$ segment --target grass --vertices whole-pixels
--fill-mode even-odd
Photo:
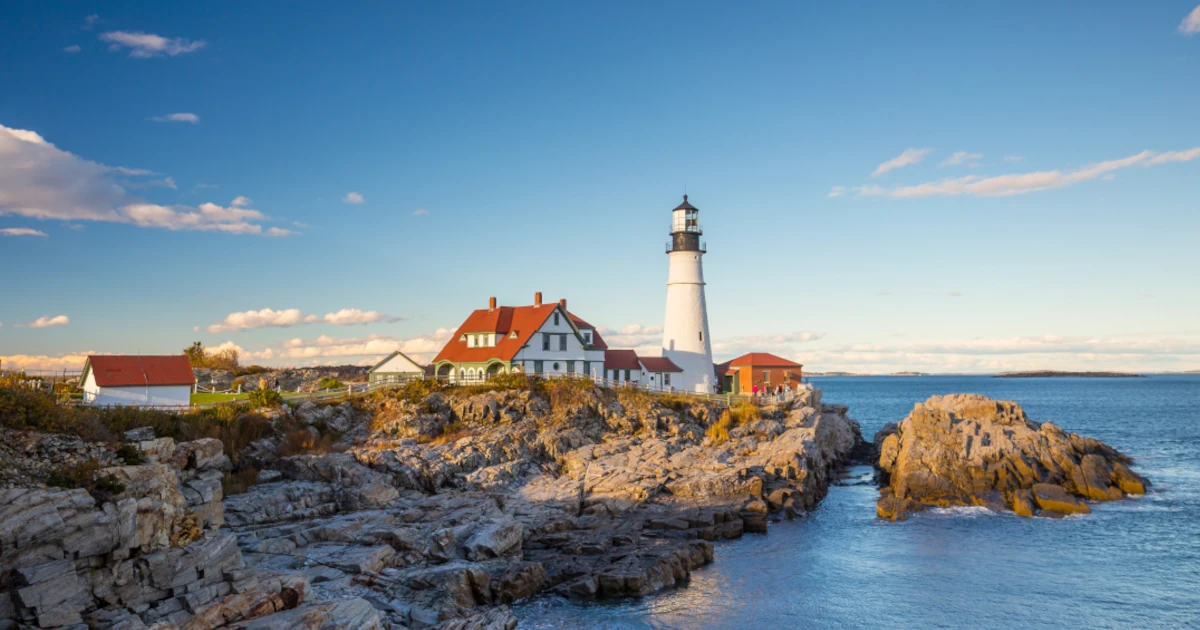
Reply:
[[[248,393],[193,393],[190,401],[192,405],[200,405],[238,401],[243,401],[247,399],[249,395]]]
[[[711,440],[713,445],[718,445],[730,440],[729,432],[735,428],[747,423],[759,420],[761,416],[759,408],[748,401],[743,401],[735,407],[725,410],[718,419],[706,430],[706,434]]]

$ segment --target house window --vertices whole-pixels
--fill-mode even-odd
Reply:
[[[469,348],[474,346],[475,339],[474,335],[469,335],[471,336],[467,336],[467,344]]]
[[[770,371],[768,370],[764,370],[763,373],[763,382],[766,383],[770,383]]]
[[[542,373],[543,369],[543,361],[534,361],[534,370],[535,374]]]
[[[554,321],[554,325],[557,326],[560,324],[560,317],[558,312],[555,312],[553,316]]]
[[[560,370],[560,365],[557,361],[552,364],[552,370],[556,372]]]
[[[567,335],[559,335],[559,351],[566,351],[567,347]]]
[[[670,373],[663,373],[663,383],[666,387],[670,385]]]
[[[589,331],[585,332],[584,333],[584,338],[586,342],[586,343],[591,344],[592,342],[592,333]]]
[[[547,333],[543,333],[543,351],[549,351],[551,344],[551,335]]]

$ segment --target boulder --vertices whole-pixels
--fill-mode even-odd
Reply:
[[[971,394],[936,396],[916,405],[906,419],[879,432],[874,439],[879,446],[878,468],[883,487],[877,505],[878,516],[895,520],[907,513],[933,506],[986,506],[995,510],[1009,509],[1023,516],[1033,516],[1037,507],[1049,514],[1086,513],[1091,510],[1078,499],[1101,501],[1116,500],[1145,487],[1145,480],[1129,469],[1130,459],[1098,440],[1067,433],[1049,422],[1038,424],[1030,421],[1017,403]]]

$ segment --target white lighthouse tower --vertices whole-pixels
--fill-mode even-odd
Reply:
[[[684,371],[670,382],[673,388],[705,393],[714,393],[715,378],[705,297],[702,257],[706,252],[705,246],[701,241],[702,229],[698,220],[698,209],[689,203],[685,193],[682,203],[672,211],[671,242],[668,247],[669,269],[663,343],[663,354]]]

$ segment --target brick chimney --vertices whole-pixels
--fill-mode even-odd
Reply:
[[[534,306],[539,308],[542,304],[542,294],[539,290],[539,292],[535,292],[534,301]]]
[[[497,306],[497,298],[493,296],[489,298],[489,313],[495,310]]]
[[[567,300],[564,298],[559,300],[559,303],[565,312],[566,308],[567,310]]]

